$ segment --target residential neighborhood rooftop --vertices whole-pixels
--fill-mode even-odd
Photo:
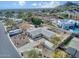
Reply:
[[[45,36],[48,40],[49,39],[54,35],[55,35],[55,33],[44,28],[35,28],[30,30],[28,29],[27,31],[29,35],[33,38],[34,38],[41,35]]]
[[[79,51],[79,46],[78,48],[79,43],[79,39],[74,37],[70,42],[68,45],[68,47],[71,47]]]

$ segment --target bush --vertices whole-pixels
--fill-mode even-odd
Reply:
[[[65,52],[61,50],[57,49],[56,50],[52,52],[53,59],[54,58],[69,58],[71,56],[69,55]]]
[[[37,18],[32,18],[32,23],[36,26],[40,25],[39,26],[44,22],[40,19],[38,18]]]
[[[66,12],[65,14],[61,14],[62,17],[67,18],[68,18],[68,14]]]
[[[61,42],[61,41],[60,37],[56,36],[52,38],[51,41],[52,43],[56,45],[60,42]]]
[[[34,50],[29,51],[28,53],[28,57],[31,58],[38,58],[39,57],[39,53],[33,49]]]
[[[8,19],[6,20],[5,21],[5,25],[7,26],[11,26],[15,25],[15,22],[13,20],[9,19]]]

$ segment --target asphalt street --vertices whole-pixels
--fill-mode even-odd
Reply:
[[[10,39],[8,37],[6,32],[5,31],[3,24],[0,22],[0,58],[20,58],[20,56],[10,41]]]

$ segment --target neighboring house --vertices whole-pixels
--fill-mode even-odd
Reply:
[[[40,40],[29,43],[28,44],[23,46],[24,47],[18,48],[19,53],[20,52],[27,52],[33,49],[37,49],[35,50],[38,51],[42,54],[42,56],[50,57],[51,51],[55,50],[54,49],[54,44],[43,38],[41,39]]]
[[[54,50],[55,48],[54,49],[54,44],[43,38],[44,39],[40,39],[43,40],[44,43],[42,44],[49,50]]]
[[[0,16],[0,20],[5,20],[7,18],[4,16]]]
[[[55,36],[55,33],[46,29],[42,28],[33,28],[35,29],[27,30],[28,35],[33,39],[38,38],[36,37],[41,37],[41,36],[47,39],[50,39],[54,34]]]
[[[79,14],[79,10],[68,10],[60,13],[66,13],[71,15],[75,15],[73,14],[78,15]]]
[[[64,30],[69,30],[70,32],[75,34],[78,35],[79,35],[79,21],[71,20],[66,20],[68,19],[64,20],[58,20],[57,25],[61,28],[66,29]]]
[[[74,57],[79,58],[79,39],[74,37],[69,43],[67,46],[67,50],[66,50],[70,55],[71,53],[72,57]]]
[[[20,29],[17,29],[9,31],[9,35],[11,36],[22,33],[22,30]]]
[[[22,19],[15,19],[16,22],[22,22]]]
[[[16,22],[17,23],[22,22],[22,19],[12,18],[8,18]]]
[[[50,40],[52,40],[50,39],[56,35],[55,33],[51,31],[46,29],[47,28],[33,28],[35,29],[27,30],[28,35],[34,40],[38,40],[38,37],[40,41],[43,42],[44,47],[45,47],[50,50],[54,50],[55,48],[54,49],[54,44],[49,41]],[[40,39],[40,37],[41,37],[41,38]]]
[[[59,26],[63,28],[63,29],[67,29],[68,27],[68,30],[70,26],[73,26],[74,28],[75,22],[74,20],[63,19],[65,20],[58,20],[58,24],[57,22],[58,26]]]

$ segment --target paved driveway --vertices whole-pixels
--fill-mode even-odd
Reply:
[[[6,32],[5,31],[3,24],[0,22],[0,58],[20,58],[20,56],[16,50],[11,43],[8,37]]]

